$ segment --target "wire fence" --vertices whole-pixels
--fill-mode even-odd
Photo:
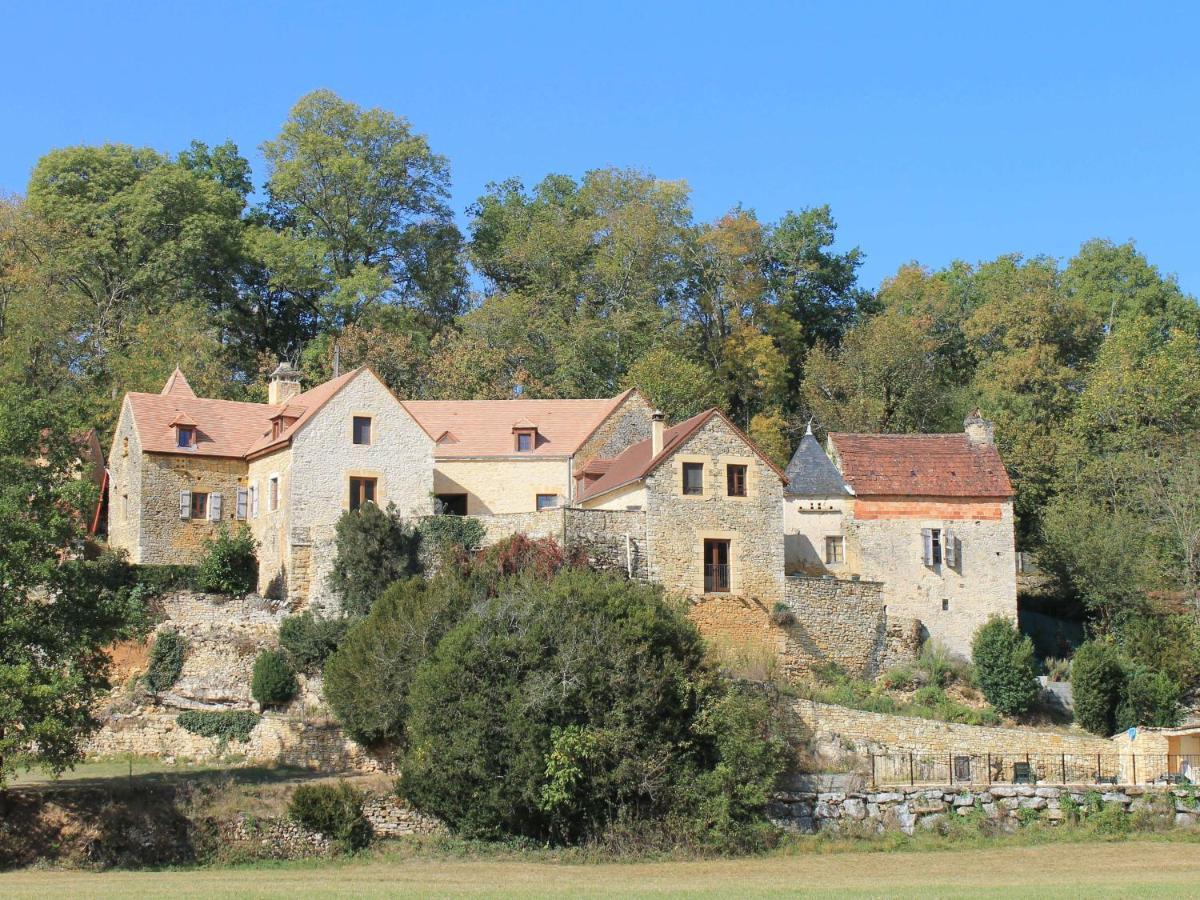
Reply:
[[[1004,754],[957,752],[938,753],[918,752],[895,752],[870,755],[871,777],[873,785],[961,784],[965,785],[996,784],[1192,784],[1200,782],[1200,754],[1062,754],[1044,753]]]

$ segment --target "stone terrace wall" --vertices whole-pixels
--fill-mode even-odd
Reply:
[[[1001,726],[975,726],[863,711],[798,699],[793,706],[794,712],[803,724],[817,736],[830,735],[846,740],[860,751],[885,754],[891,751],[912,751],[935,754],[959,753],[980,755],[1065,754],[1083,755],[1112,754],[1118,749],[1110,740],[1092,735]]]
[[[794,621],[784,628],[786,639],[785,653],[790,674],[807,674],[816,666],[833,662],[849,673],[862,677],[873,677],[878,674],[885,650],[888,633],[886,609],[883,600],[881,584],[877,582],[840,580],[831,578],[791,576],[785,580],[784,602]]]
[[[291,766],[329,771],[387,772],[392,770],[389,761],[375,758],[363,748],[347,738],[333,724],[314,724],[280,713],[265,713],[245,743],[231,741],[223,747],[218,739],[193,734],[176,723],[177,710],[145,709],[125,714],[112,714],[89,741],[85,751],[89,757],[108,757],[126,754],[151,757],[172,757],[179,760],[216,761],[228,755],[237,755],[252,763]]]
[[[1055,787],[1016,785],[970,790],[954,787],[923,787],[853,792],[819,792],[789,791],[777,793],[767,812],[772,820],[782,828],[803,833],[826,831],[854,833],[896,831],[912,834],[919,829],[932,831],[944,826],[951,817],[981,814],[1007,830],[1016,830],[1023,817],[1058,824],[1068,818],[1068,806],[1085,806],[1095,786],[1073,785]],[[1140,810],[1156,811],[1177,826],[1191,828],[1197,824],[1196,800],[1188,790],[1132,787],[1110,788],[1101,795],[1101,803],[1118,806],[1130,813]]]
[[[534,538],[552,538],[565,548],[581,548],[587,553],[590,564],[599,570],[614,569],[631,573],[635,579],[647,578],[645,513],[640,511],[583,509],[567,507],[542,511],[500,514],[476,517],[485,528],[485,546],[519,533]]]

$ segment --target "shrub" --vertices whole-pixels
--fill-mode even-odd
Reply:
[[[144,680],[148,689],[156,694],[166,690],[175,683],[181,672],[187,649],[187,641],[175,631],[163,631],[157,635],[149,657],[148,668]]]
[[[347,618],[321,618],[307,611],[300,615],[287,617],[282,621],[279,631],[279,641],[295,668],[307,674],[314,674],[320,671],[326,660],[334,651],[352,623]]]
[[[487,837],[519,836],[565,843],[600,838],[611,828],[649,822],[670,823],[670,832],[699,846],[753,846],[763,839],[761,810],[783,764],[784,750],[767,700],[728,685],[707,667],[703,640],[684,612],[666,601],[660,587],[570,568],[546,581],[531,572],[496,583],[496,597],[473,606],[418,669],[409,694],[408,747],[401,762],[401,790],[410,801],[467,835]]]
[[[197,569],[196,584],[200,590],[231,595],[245,595],[256,588],[258,566],[256,556],[257,543],[246,526],[242,525],[234,533],[222,525],[216,537],[205,542],[204,554]]]
[[[298,689],[294,671],[285,653],[275,650],[264,650],[257,656],[253,669],[251,687],[252,697],[263,707],[281,707],[291,701]]]
[[[881,680],[884,687],[890,690],[906,690],[914,684],[915,674],[912,665],[902,664],[894,667],[883,673]]]
[[[1105,736],[1111,736],[1116,730],[1115,718],[1124,682],[1124,674],[1118,652],[1109,644],[1098,641],[1089,641],[1080,646],[1074,656],[1071,669],[1072,692],[1076,719],[1086,730]]]
[[[368,745],[401,739],[408,710],[408,696],[414,673],[473,597],[467,583],[447,573],[427,582],[417,577],[394,583],[373,606],[369,615],[351,627],[325,665],[324,695],[340,724],[355,740]]]
[[[1047,677],[1050,682],[1069,682],[1070,678],[1070,661],[1066,659],[1050,657],[1044,660],[1043,664]]]
[[[1116,630],[1116,642],[1123,655],[1133,663],[1165,674],[1176,684],[1187,687],[1194,685],[1200,678],[1200,624],[1190,615],[1144,615],[1130,616],[1122,620]]]
[[[341,597],[343,612],[357,616],[365,615],[375,601],[392,583],[421,572],[418,552],[420,540],[414,529],[404,523],[394,505],[389,503],[386,512],[374,503],[364,503],[359,509],[343,513],[336,524],[336,556],[329,579],[332,587]]]
[[[258,714],[245,710],[187,710],[177,715],[176,722],[187,731],[203,736],[218,738],[222,747],[230,740],[244,743],[249,741],[250,735],[260,719]]]
[[[993,617],[976,631],[972,644],[976,680],[986,699],[1000,713],[1006,715],[1022,715],[1036,703],[1040,690],[1036,675],[1033,643],[1027,636],[1021,636],[1016,626],[1004,617]]]
[[[934,640],[928,640],[922,646],[917,662],[917,666],[926,676],[928,683],[940,687],[946,687],[964,672],[965,666],[962,661],[956,659],[944,645]]]
[[[779,627],[790,627],[796,623],[796,618],[794,613],[790,606],[783,602],[777,602],[774,607],[769,620],[775,625]]]
[[[1176,727],[1180,722],[1180,688],[1166,673],[1153,671],[1143,666],[1134,666],[1126,671],[1120,700],[1115,713],[1115,730],[1120,731],[1136,726],[1161,727]]]
[[[423,518],[417,527],[423,559],[437,558],[456,551],[473,551],[482,546],[486,533],[483,524],[476,518],[464,516],[446,515],[438,515]]]
[[[370,824],[363,815],[363,805],[364,795],[346,782],[341,780],[336,784],[307,784],[296,787],[289,801],[288,817],[302,826],[331,838],[339,849],[348,852],[366,847],[370,842],[372,836]]]
[[[537,578],[549,579],[565,567],[582,567],[586,562],[586,556],[567,554],[556,541],[550,538],[532,539],[525,535],[518,533],[485,548],[477,553],[470,567],[471,574],[489,584],[489,593],[494,593],[494,585],[502,579],[522,573],[529,573]]]

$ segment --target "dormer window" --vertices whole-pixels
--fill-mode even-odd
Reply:
[[[185,413],[178,412],[168,426],[175,429],[175,446],[180,449],[194,449],[196,445],[196,422]]]
[[[537,426],[527,420],[521,420],[513,426],[515,445],[515,451],[519,453],[531,452],[537,447]]]

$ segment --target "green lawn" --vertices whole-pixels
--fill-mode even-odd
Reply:
[[[1001,896],[1007,897],[1194,896],[1200,883],[1200,851],[1195,844],[1131,840],[1119,843],[1073,843],[937,851],[801,853],[729,860],[587,864],[523,861],[519,859],[425,859],[372,857],[362,860],[311,862],[191,871],[90,873],[28,870],[0,875],[0,895],[7,897],[286,897],[292,900],[309,897],[453,896],[526,897],[549,896],[739,897],[796,895],[876,897]]]

